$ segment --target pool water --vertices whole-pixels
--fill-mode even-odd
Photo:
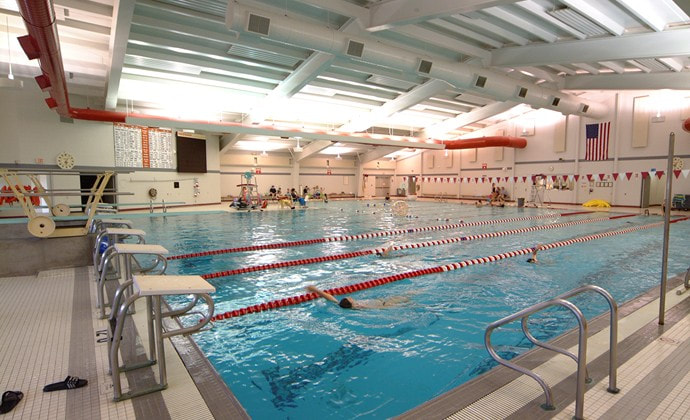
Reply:
[[[528,264],[525,255],[448,272],[406,279],[352,294],[355,299],[382,299],[404,295],[410,302],[390,309],[345,310],[323,299],[216,322],[212,329],[193,337],[253,419],[297,418],[385,418],[397,415],[449,390],[495,366],[483,346],[483,335],[487,324],[533,304],[585,284],[596,284],[608,290],[620,304],[659,284],[661,265],[662,226],[539,252],[539,264]],[[147,231],[147,243],[160,243],[173,254],[416,227],[551,214],[549,218],[377,238],[347,242],[336,242],[171,261],[167,272],[173,274],[202,274],[249,266],[374,248],[389,243],[400,244],[602,217],[609,213],[593,213],[560,218],[561,210],[481,207],[453,203],[409,202],[411,218],[396,216],[380,201],[333,202],[312,204],[309,210],[163,217],[135,220],[136,227]],[[280,298],[303,294],[310,283],[326,289],[391,275],[585,235],[662,221],[660,217],[637,216],[533,232],[397,252],[393,258],[370,256],[257,272],[209,280],[215,287],[216,314]],[[687,270],[690,222],[671,224],[669,271],[671,276]],[[576,325],[571,315],[564,310],[551,310],[538,317],[530,328],[538,339],[549,339]],[[500,355],[509,359],[531,348],[516,323],[494,333],[492,340]],[[606,302],[594,293],[574,299],[589,319],[608,309]]]

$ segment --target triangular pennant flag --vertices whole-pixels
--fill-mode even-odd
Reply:
[[[516,182],[518,182],[518,178],[516,175],[514,178],[513,176],[513,181]]]
[[[562,178],[565,183],[568,179],[568,175],[563,175]]]
[[[580,176],[579,174],[575,174],[574,176],[573,174],[574,180],[577,182],[578,181]]]
[[[527,180],[527,176],[523,176],[522,179],[523,182],[526,182]]]
[[[493,181],[493,177],[488,177],[488,181],[491,182]]]
[[[686,178],[687,178],[690,173],[690,169],[685,169],[681,171],[685,179]]]
[[[590,181],[592,181],[592,174],[586,174],[587,179]]]
[[[625,175],[628,181],[629,180],[630,180],[633,173],[631,172],[626,172]]]
[[[474,179],[476,184],[477,182],[478,184],[478,179],[480,179],[476,177]]]
[[[569,175],[568,176],[568,180],[573,181],[575,178],[576,177],[572,174],[571,174]]]
[[[407,182],[407,178],[405,175],[403,178],[403,182]]]
[[[509,177],[505,176],[507,177],[504,177],[504,181],[507,182],[509,182]]]
[[[675,176],[676,180],[678,178],[681,172],[681,170],[673,170],[673,172]]]
[[[604,181],[602,180],[604,179],[606,175],[602,173],[600,173],[599,176],[600,181]]]
[[[613,179],[617,181],[619,174],[620,173],[612,173]]]
[[[664,171],[656,171],[656,175],[658,179],[661,179],[664,174]]]
[[[641,172],[643,179],[645,179],[649,177],[649,172],[645,171],[643,171]]]

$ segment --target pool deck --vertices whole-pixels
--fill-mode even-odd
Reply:
[[[250,418],[190,338],[166,339],[166,357],[169,388],[163,391],[120,402],[113,402],[112,380],[108,372],[108,344],[96,342],[96,332],[106,328],[106,321],[97,319],[95,282],[92,266],[41,271],[35,275],[0,278],[0,394],[8,389],[22,391],[25,397],[14,410],[4,415],[3,419],[167,419],[233,419]],[[591,321],[588,354],[589,370],[593,380],[585,396],[585,417],[591,418],[690,418],[690,291],[678,296],[681,280],[677,277],[669,281],[665,326],[657,326],[658,304],[658,287],[620,307],[618,394],[606,393],[608,361],[608,326],[605,315]],[[557,411],[544,411],[538,406],[545,401],[541,388],[531,379],[503,367],[499,367],[400,416],[405,419],[544,418],[571,418],[574,413],[574,361],[537,348],[515,359],[523,366],[536,369],[552,387]],[[146,332],[143,310],[139,310],[125,328],[123,357],[132,360],[145,354]],[[46,393],[42,392],[43,385],[63,380],[67,375],[88,379],[90,383],[84,388]],[[145,368],[122,375],[124,389],[130,384],[137,387],[150,381],[157,369]],[[571,331],[556,339],[556,343],[566,349],[576,344],[576,335]],[[116,282],[109,282],[109,294],[113,292]],[[617,209],[626,212],[640,212],[632,209]]]

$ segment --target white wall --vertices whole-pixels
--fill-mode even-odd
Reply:
[[[113,129],[112,123],[86,121],[60,122],[59,115],[44,104],[44,96],[31,80],[26,80],[24,89],[0,89],[0,101],[3,105],[3,110],[0,114],[0,166],[29,166],[39,169],[57,170],[55,158],[61,152],[68,152],[75,157],[75,169],[89,171],[115,170],[122,173],[117,174],[118,190],[135,194],[118,196],[119,203],[140,203],[149,201],[148,190],[153,187],[158,190],[157,202],[164,199],[168,202],[183,202],[189,204],[203,204],[220,202],[220,185],[218,149],[218,136],[209,136],[206,141],[208,174],[190,174],[178,173],[174,170],[165,171],[145,169],[135,170],[124,168],[115,168]],[[52,188],[80,188],[78,176],[52,176],[48,186]],[[60,197],[55,201],[71,204],[79,204],[79,197]],[[194,197],[191,178],[199,178],[200,196]],[[180,189],[173,189],[173,181],[180,181]]]

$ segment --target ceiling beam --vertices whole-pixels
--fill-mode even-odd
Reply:
[[[448,119],[432,126],[426,127],[425,132],[427,136],[431,138],[442,135],[450,131],[457,129],[466,125],[474,123],[507,111],[519,104],[509,101],[504,102],[498,102],[479,108],[467,113],[461,114],[454,118]]]
[[[459,39],[449,37],[422,27],[409,25],[404,27],[394,29],[394,32],[435,45],[439,45],[444,48],[458,52],[464,55],[488,60],[490,57],[490,52],[478,47],[459,40]]]
[[[658,58],[657,60],[661,62],[672,70],[676,72],[679,72],[683,70],[684,65],[682,60],[678,58]]]
[[[609,90],[640,90],[673,89],[686,90],[690,83],[690,72],[656,72],[652,73],[635,73],[598,75],[594,76],[590,75],[573,76],[565,78],[564,89]]]
[[[408,92],[403,94],[368,113],[364,113],[357,116],[339,128],[339,130],[347,132],[353,132],[364,131],[376,123],[376,122],[389,117],[397,112],[402,111],[423,101],[451,87],[448,83],[443,81],[433,79],[421,85],[416,87]]]
[[[294,155],[297,162],[301,161],[312,155],[316,154],[325,149],[333,144],[333,142],[326,140],[317,140],[311,142],[303,148],[302,152],[296,153]]]
[[[504,45],[501,42],[497,41],[492,38],[458,25],[449,22],[445,20],[439,19],[434,19],[429,22],[433,24],[454,33],[460,34],[495,48],[500,48]]]
[[[649,33],[566,42],[522,46],[505,48],[492,52],[491,65],[509,67],[548,65],[553,64],[569,64],[573,62],[589,62],[612,61],[645,58],[690,56],[690,29],[685,28],[655,33]]]
[[[375,4],[371,9],[370,19],[367,30],[372,31],[378,31],[404,25],[417,23],[452,14],[466,13],[482,9],[493,6],[503,5],[515,3],[518,0],[465,0],[461,1],[453,0],[436,0],[432,1],[424,0],[391,0]]]
[[[558,39],[557,35],[544,29],[528,20],[506,10],[498,7],[490,7],[492,8],[483,9],[482,12],[486,13],[503,21],[509,24],[517,27],[536,36],[541,39],[549,43],[553,43]]]
[[[408,138],[394,139],[384,136],[364,134],[349,135],[344,133],[313,131],[288,127],[253,125],[245,125],[237,123],[225,123],[208,121],[188,120],[173,120],[169,118],[150,115],[141,115],[133,114],[126,117],[126,122],[130,124],[159,127],[172,125],[176,127],[223,134],[228,133],[234,133],[288,137],[303,137],[312,140],[328,140],[337,142],[381,146],[391,146],[401,148],[408,147],[422,149],[442,149],[443,145],[433,142],[429,142],[414,138]]]
[[[240,135],[237,133],[227,133],[221,135],[219,145],[220,143],[220,154],[222,155],[228,152],[240,139]]]
[[[109,47],[110,55],[110,60],[106,77],[105,110],[114,110],[117,104],[119,87],[127,44],[132,22],[136,0],[116,0],[113,9],[113,24],[111,28]]]
[[[667,23],[663,17],[659,15],[658,8],[661,6],[657,0],[616,0],[620,4],[644,23],[655,31],[660,32],[664,30]]]
[[[521,36],[500,26],[496,25],[485,20],[479,19],[469,18],[465,16],[456,14],[451,17],[464,23],[484,30],[501,37],[509,41],[519,45],[526,45],[530,42],[528,39]]]
[[[368,25],[370,13],[368,9],[346,1],[336,0],[297,0],[301,3],[308,4],[324,10],[337,13],[341,15],[357,19],[361,25]]]
[[[360,164],[364,164],[381,158],[400,149],[399,147],[389,147],[379,146],[359,156]]]

